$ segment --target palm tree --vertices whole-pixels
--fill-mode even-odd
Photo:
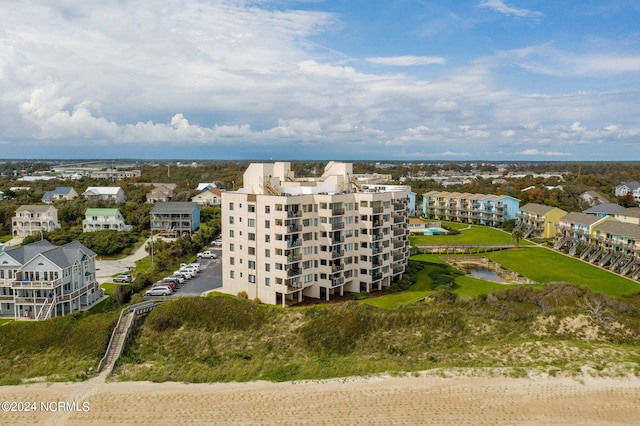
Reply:
[[[516,245],[519,247],[520,240],[524,238],[524,234],[522,230],[517,229],[513,231],[511,235],[512,239],[516,241]]]

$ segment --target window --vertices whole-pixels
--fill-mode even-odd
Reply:
[[[229,210],[234,210],[234,204],[235,203],[231,202],[229,204]]]
[[[270,235],[266,234],[265,237],[265,242],[268,243],[270,242]]]
[[[266,206],[265,207],[265,213],[268,214],[270,213],[270,206],[268,205]]]
[[[248,263],[248,268],[251,269],[255,269],[255,261],[251,261],[251,259]]]
[[[255,283],[256,281],[255,275],[249,274],[248,279],[249,283]]]
[[[270,286],[270,279],[271,278],[267,277],[265,279],[265,284],[266,286]]]
[[[265,257],[268,258],[270,257],[270,249],[265,249]]]
[[[270,222],[269,220],[265,220],[265,225],[263,226],[267,229],[270,228]]]
[[[251,241],[255,241],[256,239],[256,234],[254,233],[248,233],[248,240]]]
[[[235,263],[235,259],[234,257],[230,257],[229,261],[230,263],[230,265],[234,265]]]
[[[231,279],[235,278],[235,271],[231,270],[230,273],[230,278],[233,278]]]
[[[234,238],[234,230],[229,230],[229,236],[230,238]]]
[[[229,216],[229,224],[233,225],[234,223],[234,218],[233,216]]]
[[[248,226],[251,227],[255,227],[255,219],[251,218],[249,218],[248,221]]]
[[[266,263],[268,264],[265,264],[265,271],[269,272],[270,270],[270,264]]]
[[[255,213],[256,209],[255,210],[255,205],[251,204],[249,204],[248,207],[248,212]]]
[[[232,243],[230,243],[229,247],[229,251],[233,252],[234,250],[234,244]]]
[[[255,255],[255,251],[256,251],[255,247],[248,247],[248,254],[251,255]]]

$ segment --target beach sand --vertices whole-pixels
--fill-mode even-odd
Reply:
[[[373,377],[278,383],[261,382],[200,384],[132,382],[104,382],[104,375],[82,383],[38,383],[26,385],[0,387],[0,401],[17,403],[29,403],[31,411],[6,411],[6,402],[0,415],[0,424],[11,425],[47,424],[51,425],[178,424],[204,425],[209,424],[232,425],[242,424],[283,425],[428,425],[432,424],[463,425],[495,424],[500,425],[581,424],[640,424],[640,379],[633,377],[620,379],[583,377],[577,378],[531,378],[443,377],[423,375],[418,377]],[[68,404],[60,409],[59,401]]]

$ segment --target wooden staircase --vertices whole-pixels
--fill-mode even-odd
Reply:
[[[121,316],[113,332],[105,355],[98,368],[98,372],[105,370],[110,373],[113,369],[117,360],[123,352],[124,346],[130,330],[135,314],[133,311],[127,310],[123,317]]]
[[[39,321],[44,320],[50,319],[52,313],[55,306],[56,297],[52,297],[51,299],[47,299],[47,300],[40,311],[36,319]]]

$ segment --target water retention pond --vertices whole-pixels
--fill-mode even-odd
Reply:
[[[443,259],[451,265],[460,269],[466,273],[478,279],[505,284],[535,284],[535,281],[529,279],[521,276],[516,272],[506,269],[499,264],[482,257],[453,257]]]

